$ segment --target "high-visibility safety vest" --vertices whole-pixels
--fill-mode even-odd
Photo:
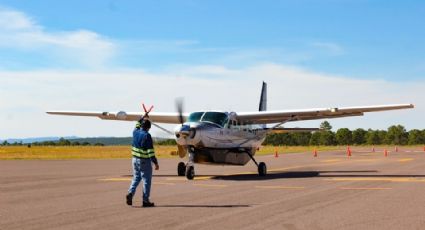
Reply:
[[[156,155],[155,154],[153,147],[152,149],[148,149],[144,150],[140,148],[132,147],[132,155],[136,157],[143,158],[150,158]]]

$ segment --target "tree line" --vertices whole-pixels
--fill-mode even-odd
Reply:
[[[386,130],[374,130],[370,129],[366,130],[360,128],[353,130],[346,128],[340,128],[335,132],[331,131],[332,127],[329,122],[325,121],[320,124],[320,131],[310,132],[282,133],[277,133],[269,134],[266,138],[264,145],[281,145],[296,146],[319,145],[380,145],[384,144],[397,145],[414,145],[425,144],[425,130],[411,129],[413,130],[408,131],[401,125],[395,125],[391,126]]]
[[[3,141],[0,145],[5,146],[29,146],[27,147],[36,146],[104,146],[104,144],[102,143],[92,143],[94,144],[87,142],[71,141],[64,138],[61,138],[57,141],[50,141],[34,142],[26,144],[25,144],[21,142],[8,143],[7,141]]]

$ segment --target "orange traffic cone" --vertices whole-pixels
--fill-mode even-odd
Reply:
[[[386,148],[384,151],[384,156],[387,157],[388,156],[388,152]]]
[[[316,157],[318,156],[317,151],[315,148],[313,152],[315,158]]]
[[[279,157],[277,148],[275,148],[275,153],[274,157],[277,158]]]
[[[350,146],[347,146],[347,156],[350,157],[351,157],[351,151]]]

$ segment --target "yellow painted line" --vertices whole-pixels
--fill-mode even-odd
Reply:
[[[371,162],[378,161],[381,159],[358,159],[354,161],[358,162]]]
[[[183,181],[187,180],[186,177],[170,177],[165,179],[168,181]]]
[[[401,178],[395,177],[379,178],[361,177],[357,178],[333,178],[325,179],[323,180],[330,181],[375,181],[394,182],[425,182],[425,179],[411,178]]]
[[[227,185],[213,184],[194,184],[195,186],[206,187],[227,187]]]
[[[398,160],[398,162],[408,162],[414,160],[413,158],[405,158]]]
[[[338,189],[345,190],[390,190],[393,188],[383,187],[342,187]]]
[[[301,187],[289,186],[255,186],[255,188],[268,189],[305,189],[305,187]]]
[[[328,159],[330,160],[326,160],[320,161],[323,163],[337,162],[342,161],[339,159]]]
[[[212,176],[198,176],[200,177],[195,176],[194,179],[195,180],[207,180],[212,178]]]
[[[162,185],[175,185],[175,183],[160,182],[153,182],[153,184]]]

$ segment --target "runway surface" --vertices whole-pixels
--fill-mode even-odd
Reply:
[[[369,149],[353,149],[353,155],[349,158],[344,151],[326,152],[319,152],[317,157],[313,157],[312,153],[285,154],[257,157],[257,161],[263,161],[267,163],[269,175],[265,177],[257,177],[255,165],[251,162],[244,166],[225,166],[195,165],[197,180],[190,181],[176,175],[176,167],[179,159],[160,159],[160,170],[155,172],[151,198],[156,204],[155,208],[140,208],[141,193],[139,188],[133,207],[125,205],[125,195],[131,180],[131,167],[130,160],[46,160],[0,161],[0,229],[189,229],[422,229],[425,224],[425,153],[422,149],[407,149],[400,148],[399,152],[390,152],[386,158],[381,149],[372,154]]]

